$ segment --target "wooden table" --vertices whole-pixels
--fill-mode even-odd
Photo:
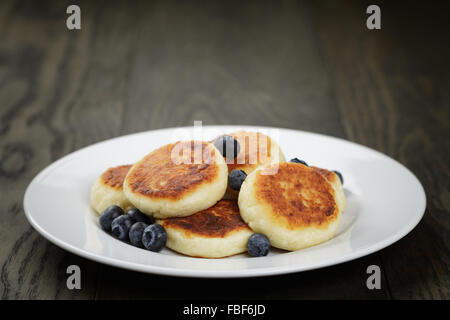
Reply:
[[[154,299],[177,298],[348,299],[449,299],[450,168],[449,163],[450,59],[448,6],[443,2],[413,4],[409,2],[379,2],[382,12],[382,30],[367,30],[366,23],[368,1],[236,2],[145,2],[127,1],[81,2],[81,30],[70,31],[66,27],[66,8],[72,1],[0,1],[0,207],[1,211],[0,236],[0,296],[4,299],[120,299],[137,298]],[[26,221],[22,205],[24,190],[34,176],[47,165],[66,154],[96,142],[128,133],[174,126],[192,125],[194,120],[202,120],[204,125],[223,124],[243,124],[285,127],[327,134],[357,142],[386,153],[412,170],[424,185],[428,203],[424,218],[410,234],[384,250],[354,261],[314,271],[273,277],[229,280],[207,280],[175,278],[144,274],[118,269],[89,261],[62,250],[41,237]],[[82,290],[66,289],[66,267],[72,264],[80,265],[82,272]],[[366,268],[372,264],[380,265],[382,273],[382,290],[368,290]]]

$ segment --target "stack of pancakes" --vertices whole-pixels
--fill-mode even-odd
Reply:
[[[184,141],[166,145],[152,152],[133,165],[120,166],[109,169],[100,176],[92,188],[91,205],[99,214],[110,205],[118,205],[124,209],[135,207],[147,215],[155,217],[167,232],[167,247],[180,253],[195,257],[218,258],[245,252],[248,239],[254,232],[265,234],[273,246],[287,250],[296,250],[323,242],[334,236],[342,213],[345,209],[346,202],[341,183],[337,175],[333,172],[323,169],[285,161],[282,151],[274,141],[261,133],[240,131],[230,134],[241,144],[240,153],[228,164],[212,142]],[[237,169],[245,171],[248,175],[239,192],[227,187],[229,172]]]

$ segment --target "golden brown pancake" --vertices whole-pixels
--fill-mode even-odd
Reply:
[[[240,147],[240,151],[236,158],[232,160],[230,159],[226,159],[229,174],[233,170],[243,170],[247,175],[262,165],[266,165],[266,164],[285,161],[284,155],[278,145],[269,137],[259,132],[254,132],[238,131],[238,132],[226,134],[235,138],[239,143]],[[239,192],[228,187],[225,198],[232,199],[237,199]],[[213,140],[213,144],[218,138],[222,136],[220,136]]]
[[[91,190],[91,205],[95,210],[99,214],[105,210],[108,207],[112,205],[117,205],[125,210],[132,206],[126,197],[123,191],[123,182],[128,172],[132,165],[121,165],[116,167],[110,168],[103,173],[95,182]]]
[[[200,236],[207,237],[225,237],[228,233],[242,229],[249,229],[247,225],[241,218],[237,202],[229,200],[221,200],[211,207],[187,217],[177,218],[172,218],[164,219],[161,224],[167,228],[173,228],[182,231],[186,234],[186,237]]]
[[[194,191],[199,185],[213,181],[217,177],[219,169],[217,165],[213,164],[210,165],[205,163],[197,164],[177,164],[171,161],[171,153],[175,144],[172,144],[156,150],[148,155],[135,166],[128,176],[127,181],[131,191],[152,198],[161,198],[177,200],[185,195]],[[205,160],[210,161],[214,159],[210,156]],[[207,146],[206,144],[202,144],[203,151]],[[194,161],[193,154],[190,161]],[[193,144],[191,144],[191,149],[193,152]]]
[[[132,167],[126,177],[124,184],[124,191],[129,200],[139,209],[145,213],[159,218],[187,216],[213,205],[223,196],[227,182],[227,168],[223,158],[220,153],[212,144],[205,142],[182,141],[164,146],[150,153]],[[195,153],[196,145],[201,152]]]
[[[235,201],[227,200],[221,200],[211,207],[187,217],[177,218],[170,218],[158,221],[166,230],[168,234],[167,246],[173,250],[190,256],[216,258],[221,257],[228,256],[246,251],[246,244],[252,232],[245,222],[241,219],[238,206]]]
[[[242,217],[255,232],[259,232],[268,236],[274,246],[285,250],[295,250],[325,241],[334,236],[340,220],[341,214],[345,207],[345,199],[342,190],[336,189],[334,185],[329,182],[326,177],[328,173],[301,164],[284,162],[280,163],[276,174],[266,174],[271,167],[258,169],[248,176],[241,188],[238,202]]]
[[[339,210],[334,198],[334,191],[331,185],[326,180],[322,174],[303,165],[283,165],[279,167],[278,173],[273,175],[259,175],[255,181],[254,189],[260,201],[264,203],[270,208],[274,222],[284,225],[287,229],[294,229],[300,227],[310,226],[321,227],[336,219],[337,214]]]

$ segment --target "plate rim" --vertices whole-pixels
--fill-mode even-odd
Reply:
[[[417,213],[410,219],[409,223],[390,236],[380,241],[339,258],[326,259],[314,264],[303,266],[294,265],[256,268],[250,269],[212,270],[187,269],[146,265],[109,257],[79,248],[59,239],[48,232],[36,222],[30,213],[29,200],[32,186],[57,167],[70,160],[79,153],[104,143],[146,134],[153,132],[193,128],[192,126],[172,127],[149,130],[128,134],[100,141],[81,148],[59,158],[40,170],[29,183],[24,193],[23,206],[26,218],[33,228],[46,239],[55,245],[74,254],[99,263],[135,271],[170,276],[200,278],[231,278],[254,277],[279,275],[318,269],[340,264],[366,256],[390,246],[410,233],[420,222],[425,214],[427,202],[425,190],[416,175],[407,167],[395,159],[379,151],[358,143],[341,138],[313,132],[287,128],[267,126],[247,125],[207,125],[202,127],[208,128],[241,129],[249,130],[260,129],[279,129],[336,140],[354,145],[394,162],[404,168],[414,179],[419,188],[422,206],[417,209]]]

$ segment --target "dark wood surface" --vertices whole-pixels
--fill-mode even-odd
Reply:
[[[378,2],[382,10],[382,30],[370,31],[365,27],[367,1],[236,2],[200,1],[189,2],[81,1],[82,31],[68,31],[65,25],[67,1],[4,1],[0,2],[0,277],[0,296],[4,299],[112,299],[219,298],[321,299],[449,299],[450,168],[449,163],[450,60],[448,4],[437,1],[416,4],[404,1]],[[311,131],[348,139],[381,151],[404,164],[418,176],[427,193],[427,209],[423,220],[410,234],[384,250],[354,261],[318,270],[274,277],[224,280],[171,278],[122,270],[92,262],[66,252],[41,237],[26,221],[22,205],[24,190],[33,177],[48,164],[68,153],[98,141],[133,132],[192,124],[194,120],[203,120],[204,124],[244,124],[277,126]],[[82,290],[67,290],[65,267],[76,263],[82,268]],[[371,264],[380,265],[382,272],[382,290],[366,289],[366,267]]]

